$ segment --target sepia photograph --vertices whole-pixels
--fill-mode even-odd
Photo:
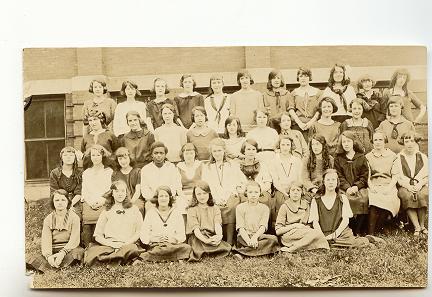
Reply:
[[[25,256],[26,273],[32,278],[31,288],[359,288],[424,288],[428,282],[428,192],[427,48],[420,46],[333,46],[129,47],[25,48],[22,53],[23,65]]]

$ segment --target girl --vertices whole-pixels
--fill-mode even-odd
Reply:
[[[186,143],[182,148],[180,154],[181,160],[183,161],[177,164],[177,168],[180,174],[182,187],[183,192],[187,200],[187,205],[189,206],[192,199],[192,191],[197,181],[201,180],[203,163],[196,159],[197,153],[197,149],[194,144],[190,143]]]
[[[180,161],[180,151],[182,146],[187,142],[186,135],[187,130],[183,127],[175,124],[174,119],[176,117],[175,108],[172,104],[164,104],[161,109],[161,113],[164,123],[161,127],[156,128],[155,133],[155,140],[163,142],[168,148],[167,159],[171,162],[176,163]]]
[[[138,88],[137,84],[128,80],[123,82],[120,92],[121,96],[126,96],[126,101],[119,104],[115,110],[113,125],[114,134],[118,137],[119,135],[128,133],[131,130],[127,122],[127,118],[126,116],[129,111],[134,111],[138,112],[139,116],[145,121],[147,126],[152,130],[151,121],[147,116],[147,107],[145,103],[136,100],[135,96],[142,96]]]
[[[329,249],[329,245],[323,233],[315,229],[312,229],[308,224],[310,208],[309,203],[302,195],[302,183],[297,181],[291,184],[288,197],[279,209],[276,221],[276,235],[280,237],[280,240],[283,246],[280,251],[289,252],[295,252],[300,250]]]
[[[251,88],[251,86],[254,82],[250,74],[247,70],[238,72],[237,77],[237,82],[239,86],[242,86],[240,90],[232,94],[231,98],[230,107],[230,115],[234,116],[239,118],[243,128],[248,132],[255,123],[254,114],[254,110],[260,109],[264,107],[263,102],[263,95],[259,92]]]
[[[348,226],[350,218],[353,216],[348,199],[344,194],[339,193],[339,183],[338,174],[335,169],[328,169],[324,172],[323,179],[323,186],[320,190],[317,197],[311,201],[311,207],[309,219],[309,223],[313,223],[313,228],[323,233],[331,247],[364,247],[369,246],[369,240],[363,237],[355,237],[352,231]]]
[[[414,235],[419,237],[419,233],[428,234],[425,224],[428,204],[428,159],[426,155],[418,151],[418,143],[421,138],[415,133],[411,131],[403,134],[400,139],[400,143],[403,144],[404,148],[397,156],[395,163],[398,168],[398,183],[400,187],[398,191],[398,195],[401,201],[403,210],[406,210],[408,216],[414,227]]]
[[[94,237],[97,243],[90,246],[86,252],[84,260],[85,264],[90,266],[97,262],[109,262],[112,264],[126,264],[130,262],[138,256],[138,248],[137,243],[143,223],[142,216],[137,207],[131,204],[128,194],[127,186],[125,182],[121,180],[117,180],[112,183],[110,190],[104,195],[106,199],[105,209],[100,215],[95,228]]]
[[[357,84],[358,88],[358,92],[356,96],[362,100],[362,104],[364,111],[364,116],[371,122],[374,129],[376,129],[383,120],[385,120],[385,108],[382,96],[378,91],[372,89],[376,82],[370,75],[365,75],[360,77]]]
[[[281,135],[277,145],[280,151],[275,157],[269,169],[272,176],[274,188],[276,189],[273,200],[273,207],[271,207],[271,217],[272,227],[274,227],[278,211],[288,195],[288,190],[294,181],[300,180],[302,171],[302,160],[293,154],[295,148],[293,139],[288,136]]]
[[[86,248],[92,240],[96,222],[102,210],[102,206],[104,205],[106,200],[102,195],[110,189],[111,183],[111,179],[113,171],[108,165],[108,158],[110,154],[103,146],[95,144],[91,147],[89,151],[90,154],[91,166],[83,172],[82,179],[82,195],[81,202],[83,202],[83,219],[82,242]]]
[[[331,70],[328,82],[328,87],[322,92],[321,98],[329,97],[333,99],[336,105],[337,109],[334,110],[334,120],[341,122],[352,115],[349,110],[350,102],[357,97],[354,88],[350,84],[350,79],[347,73],[347,66],[339,64],[335,64]]]
[[[369,217],[368,234],[374,235],[377,223],[381,228],[381,224],[388,215],[396,216],[399,210],[400,205],[400,201],[397,195],[397,190],[396,186],[397,180],[397,169],[394,162],[396,158],[396,154],[389,149],[385,147],[388,141],[386,136],[381,132],[378,131],[373,134],[373,150],[365,155],[370,168],[370,175],[368,183],[369,205]]]
[[[61,189],[65,190],[67,193],[66,197],[71,201],[71,207],[75,206],[74,211],[80,216],[82,215],[82,211],[80,202],[81,198],[82,182],[82,172],[78,168],[78,159],[81,159],[81,153],[72,147],[64,147],[60,152],[60,166],[53,169],[50,173],[50,197],[52,197],[55,191]]]
[[[188,244],[184,243],[186,239],[184,222],[181,213],[173,206],[174,198],[169,187],[165,186],[161,186],[155,190],[154,204],[157,206],[150,209],[146,214],[140,237],[141,242],[145,245],[146,251],[140,255],[140,259],[147,261],[174,261],[188,259],[191,252],[191,248]]]
[[[214,205],[214,203],[208,183],[202,181],[198,181],[193,189],[192,202],[191,206],[187,212],[187,234],[190,234],[188,242],[192,249],[190,256],[189,261],[198,261],[205,255],[210,255],[220,257],[224,257],[230,254],[231,246],[226,242],[222,241],[223,236],[222,231],[222,219],[219,207]]]
[[[42,255],[35,256],[26,261],[27,265],[34,269],[43,273],[53,269],[57,269],[66,267],[77,261],[79,263],[83,259],[84,251],[82,247],[79,247],[80,241],[80,219],[76,213],[70,209],[72,201],[67,198],[68,194],[66,190],[58,189],[53,192],[51,196],[51,206],[53,210],[44,220],[42,229],[41,242]]]
[[[334,159],[329,153],[328,147],[326,141],[324,137],[320,135],[315,135],[310,139],[309,146],[309,155],[303,162],[303,167],[302,179],[303,185],[306,191],[305,195],[307,200],[311,201],[315,195],[322,185],[322,177],[324,172],[328,169],[333,168],[334,164]]]
[[[182,123],[185,128],[188,129],[191,127],[193,120],[193,112],[191,112],[195,106],[200,106],[204,107],[204,100],[202,95],[194,91],[196,84],[195,80],[191,74],[183,74],[180,80],[180,85],[183,89],[183,92],[178,95],[174,98],[175,107],[179,115],[179,119]]]
[[[332,98],[327,97],[320,100],[318,111],[320,115],[320,118],[317,122],[313,123],[309,130],[310,135],[309,138],[310,140],[314,134],[322,135],[325,138],[329,149],[329,153],[334,156],[336,153],[337,148],[337,144],[339,136],[340,123],[332,119],[331,116],[336,108],[337,108]]]
[[[288,103],[290,99],[290,93],[286,89],[284,79],[280,70],[274,69],[268,74],[267,90],[263,93],[264,106],[269,114],[270,122],[270,127],[276,128],[276,122],[281,113],[287,111]]]
[[[291,118],[288,112],[282,112],[279,121],[278,120],[280,127],[280,135],[284,135],[288,136],[292,138],[294,142],[295,149],[294,153],[296,153],[300,158],[304,158],[307,157],[308,151],[308,149],[307,144],[303,135],[300,131],[291,129],[291,125],[292,123]]]
[[[230,116],[226,119],[225,124],[225,130],[224,134],[223,139],[226,145],[227,155],[228,159],[233,159],[238,161],[244,158],[244,156],[241,152],[241,148],[243,144],[246,139],[242,130],[241,125],[239,118]]]
[[[352,118],[346,120],[341,124],[340,129],[341,132],[348,130],[353,131],[356,137],[362,146],[365,153],[371,152],[372,146],[372,137],[374,130],[372,124],[368,119],[364,117],[362,119],[363,109],[362,99],[357,98],[352,101],[350,106],[352,114]]]
[[[84,102],[82,115],[84,127],[83,128],[83,137],[92,129],[89,126],[88,117],[89,119],[90,114],[100,116],[102,113],[105,117],[105,124],[109,125],[113,120],[117,104],[113,99],[107,97],[107,89],[106,82],[99,80],[91,80],[89,88],[89,92],[95,96],[93,98]]]
[[[208,123],[209,127],[213,129],[220,134],[224,133],[224,126],[225,122],[229,115],[230,99],[230,95],[223,93],[223,89],[224,83],[222,75],[215,74],[210,77],[209,90],[209,95],[205,98],[204,102],[204,106],[208,116]]]
[[[241,152],[245,157],[240,163],[240,169],[248,180],[253,180],[257,182],[260,186],[262,191],[260,197],[259,202],[266,204],[270,208],[272,207],[271,202],[271,190],[272,178],[270,174],[267,166],[261,161],[257,158],[258,146],[257,142],[252,139],[248,139],[242,144]],[[243,193],[240,197],[240,202],[245,202],[247,198]]]
[[[112,181],[121,180],[127,185],[127,193],[131,203],[137,206],[141,213],[144,214],[144,202],[141,198],[140,170],[140,168],[133,168],[134,162],[131,158],[129,150],[125,147],[121,147],[116,150],[115,154],[116,164],[117,170],[113,172]]]
[[[150,147],[155,141],[154,135],[148,130],[147,126],[143,121],[141,117],[137,111],[129,111],[126,115],[127,122],[129,127],[130,127],[130,131],[119,138],[119,145],[125,147],[129,150],[130,154],[130,159],[134,161],[137,168],[141,168],[151,162],[151,156]]]
[[[390,83],[390,88],[384,91],[383,97],[384,101],[388,100],[393,96],[401,96],[404,108],[402,111],[402,115],[409,121],[415,123],[420,123],[422,119],[426,112],[426,107],[418,98],[413,92],[409,90],[407,86],[410,80],[410,76],[409,72],[405,69],[397,69],[393,74]],[[412,110],[412,103],[417,109],[421,109],[415,119]]]
[[[235,208],[240,202],[239,193],[243,192],[243,186],[246,182],[246,178],[240,170],[238,163],[227,161],[225,143],[222,139],[216,138],[211,141],[209,145],[211,156],[209,163],[203,166],[202,179],[208,183],[215,203],[221,210],[222,221],[224,232],[224,240],[231,245],[233,244],[235,228]]]
[[[84,154],[83,166],[84,170],[87,169],[90,164],[90,161],[88,157],[88,149],[96,144],[103,146],[111,155],[119,146],[118,139],[112,132],[106,129],[106,121],[105,116],[102,112],[101,114],[91,113],[88,117],[88,121],[91,131],[83,137],[81,144],[81,150]]]
[[[167,84],[165,80],[161,78],[156,78],[153,82],[153,87],[151,91],[155,94],[155,99],[148,102],[147,105],[148,116],[151,118],[152,125],[155,129],[159,127],[164,123],[161,111],[163,104],[170,104],[175,106],[174,101],[165,96],[170,92],[168,88]],[[177,118],[178,112],[176,109],[175,112]]]
[[[261,195],[261,189],[259,184],[253,181],[249,181],[246,186],[245,194],[247,198],[247,202],[244,202],[237,206],[236,211],[236,228],[238,232],[237,240],[237,244],[234,250],[241,255],[250,256],[259,256],[273,254],[279,250],[278,241],[276,236],[268,234],[263,234],[266,232],[269,220],[270,211],[267,205],[258,202]]]
[[[269,127],[269,114],[266,109],[259,109],[254,111],[254,116],[256,127],[251,130],[247,133],[246,138],[250,139],[254,139],[258,143],[259,155],[260,159],[268,164],[274,156],[274,152],[278,138],[278,134],[276,130]]]
[[[382,122],[377,129],[378,130],[383,132],[387,136],[388,140],[388,148],[397,153],[403,149],[403,145],[400,144],[401,135],[407,132],[414,131],[415,129],[413,124],[405,118],[402,114],[404,107],[403,102],[401,97],[397,96],[392,96],[388,101],[388,109],[387,107],[388,118]]]
[[[288,102],[288,111],[295,123],[294,124],[293,128],[302,132],[304,137],[308,138],[308,131],[314,122],[318,119],[319,115],[317,111],[320,97],[321,97],[322,91],[309,85],[310,81],[312,81],[312,73],[310,69],[302,67],[300,67],[297,72],[297,81],[299,82],[300,86],[292,91],[290,99]]]
[[[346,131],[341,134],[339,146],[339,153],[335,158],[334,165],[340,180],[340,190],[344,192],[348,198],[353,213],[356,217],[354,233],[359,234],[368,213],[368,193],[367,189],[368,185],[369,167],[360,144],[357,140],[354,133],[350,131]]]
[[[192,120],[195,125],[188,130],[186,134],[187,142],[192,142],[196,147],[198,152],[196,157],[200,160],[209,160],[210,154],[208,147],[208,143],[213,139],[218,137],[218,134],[212,129],[208,127],[207,122],[207,115],[203,106],[197,106],[192,108]]]

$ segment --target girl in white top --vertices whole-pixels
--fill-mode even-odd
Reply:
[[[220,134],[224,133],[224,126],[225,122],[229,115],[230,99],[230,95],[223,93],[223,89],[224,83],[222,75],[218,74],[215,74],[210,77],[210,94],[205,98],[204,102],[204,106],[207,113],[208,119],[208,126],[213,129]]]
[[[152,131],[154,130],[152,125],[151,120],[147,115],[147,108],[144,102],[137,101],[135,97],[141,95],[141,94],[136,83],[128,80],[127,80],[122,83],[122,86],[120,91],[121,95],[126,96],[126,101],[118,104],[115,111],[113,125],[113,131],[116,136],[127,133],[131,130],[127,123],[126,116],[127,112],[132,111],[137,111],[142,119],[144,120],[149,130]]]

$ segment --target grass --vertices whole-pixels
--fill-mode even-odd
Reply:
[[[110,288],[133,287],[425,287],[427,283],[427,238],[414,238],[410,233],[398,229],[383,237],[387,242],[387,246],[370,249],[349,249],[325,251],[313,251],[290,255],[280,254],[273,257],[263,257],[238,260],[231,257],[216,260],[207,258],[197,263],[141,263],[135,266],[110,267],[103,265],[93,267],[75,266],[44,274],[34,274],[33,284],[35,288],[53,287],[66,288]],[[26,207],[26,250],[27,256],[40,253],[40,235],[43,218],[49,213],[48,199],[30,203]]]

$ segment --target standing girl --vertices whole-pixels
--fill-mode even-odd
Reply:
[[[112,183],[110,190],[104,195],[106,199],[105,210],[101,213],[97,222],[94,234],[96,244],[92,244],[88,249],[85,255],[84,261],[86,265],[90,266],[96,262],[108,262],[111,264],[126,264],[130,262],[138,256],[138,247],[136,244],[139,238],[143,222],[142,216],[137,207],[131,204],[128,194],[127,186],[125,182],[121,180],[117,180]]]
[[[141,196],[140,168],[133,168],[134,162],[131,158],[129,150],[124,147],[120,147],[115,151],[116,167],[117,167],[112,176],[112,181],[121,180],[127,185],[127,193],[130,200],[132,204],[136,205],[142,214],[144,214],[144,202]]]
[[[236,228],[238,232],[237,240],[237,244],[234,250],[241,255],[250,256],[259,256],[273,254],[279,250],[278,241],[276,236],[268,234],[265,234],[268,225],[270,212],[268,206],[259,202],[259,198],[261,195],[261,189],[259,183],[252,181],[247,182],[245,194],[247,198],[247,202],[244,202],[237,206],[236,211]]]
[[[150,132],[137,111],[129,111],[126,115],[127,122],[129,127],[130,127],[130,131],[119,138],[119,145],[125,147],[129,150],[130,154],[130,159],[134,161],[136,167],[141,168],[146,165],[152,161],[151,156],[150,147],[155,141],[153,133]]]
[[[341,124],[340,128],[340,132],[347,131],[345,130],[353,131],[361,145],[362,145],[363,149],[366,153],[370,152],[372,148],[372,137],[374,130],[371,122],[366,118],[362,117],[363,111],[363,105],[361,99],[356,98],[352,101],[350,106],[352,114],[352,118],[347,119]]]
[[[332,98],[327,97],[320,100],[318,111],[320,115],[320,119],[311,126],[309,130],[309,138],[310,140],[314,134],[321,135],[326,139],[327,144],[329,148],[329,153],[334,156],[336,154],[339,135],[340,123],[333,120],[331,116],[337,107]]]
[[[360,144],[357,140],[353,132],[349,131],[345,131],[341,135],[339,147],[339,152],[335,159],[334,165],[339,177],[340,183],[340,188],[347,196],[353,213],[356,217],[355,222],[355,228],[354,232],[358,234],[360,233],[368,213],[368,193],[367,189],[368,185],[369,169],[368,164]]]
[[[230,99],[230,95],[223,93],[223,89],[224,83],[222,75],[215,74],[210,77],[209,90],[209,95],[205,98],[204,102],[204,106],[208,116],[208,126],[220,134],[223,134],[225,129],[224,124],[229,115]]]
[[[308,221],[310,212],[310,206],[308,201],[302,196],[303,188],[301,182],[295,181],[297,182],[292,183],[289,189],[289,195],[279,209],[276,221],[276,235],[280,237],[282,245],[281,251],[288,252],[295,252],[300,250],[329,249],[329,245],[323,233],[315,229],[313,229],[308,225]]]
[[[304,158],[307,157],[308,151],[308,147],[304,137],[301,131],[291,129],[292,120],[288,112],[282,112],[282,113],[278,122],[280,123],[280,135],[284,135],[288,136],[292,138],[294,142],[295,149],[294,153],[296,153],[300,158]]]
[[[263,94],[264,106],[269,114],[270,127],[276,128],[276,124],[277,120],[282,112],[286,112],[290,98],[290,94],[286,89],[284,79],[280,70],[274,69],[268,74],[267,91]]]
[[[83,121],[84,125],[83,130],[83,137],[89,132],[89,124],[88,119],[91,114],[99,116],[100,114],[104,114],[105,118],[105,124],[109,126],[114,117],[115,111],[117,104],[113,99],[107,97],[107,89],[106,82],[99,80],[91,80],[89,88],[89,92],[95,96],[93,98],[84,102],[83,109]]]
[[[384,92],[383,97],[384,101],[388,100],[393,96],[401,96],[404,108],[402,111],[402,115],[409,121],[415,123],[419,123],[422,119],[426,112],[426,107],[418,98],[413,92],[409,90],[407,86],[410,80],[410,76],[409,72],[405,69],[397,69],[393,74],[390,83],[390,88]],[[412,110],[412,103],[417,109],[421,109],[415,119]]]
[[[41,240],[41,245],[42,255],[35,256],[26,261],[27,265],[38,271],[46,272],[52,269],[57,269],[69,266],[76,261],[80,262],[83,258],[84,252],[83,248],[79,247],[80,241],[80,219],[76,213],[70,209],[72,201],[67,198],[68,194],[64,189],[58,189],[53,192],[51,196],[51,206],[53,210],[43,221]]]
[[[122,134],[125,134],[130,131],[126,116],[129,111],[134,111],[138,112],[140,116],[146,124],[152,130],[151,122],[150,118],[147,118],[147,108],[144,102],[137,101],[135,97],[141,95],[139,90],[137,84],[128,80],[123,82],[120,92],[121,95],[126,96],[126,101],[118,104],[114,114],[113,129],[114,133],[117,137]]]
[[[243,128],[247,131],[249,131],[255,123],[254,110],[260,109],[264,107],[263,102],[263,96],[260,92],[255,90],[250,87],[254,82],[250,74],[247,70],[245,70],[238,72],[237,77],[237,82],[239,86],[242,86],[240,90],[232,94],[231,98],[230,107],[230,115],[234,116],[239,118]]]
[[[155,190],[154,204],[157,206],[150,209],[146,214],[140,237],[141,242],[145,245],[146,251],[139,256],[143,261],[153,261],[157,262],[164,261],[176,261],[188,259],[191,252],[191,248],[188,244],[184,243],[186,239],[185,228],[184,222],[181,213],[173,206],[174,198],[169,187],[161,186]]]
[[[203,181],[198,181],[193,189],[192,200],[191,206],[187,212],[187,234],[190,234],[188,242],[192,249],[189,261],[198,261],[205,255],[221,257],[227,256],[231,250],[231,246],[226,242],[222,241],[223,236],[222,231],[222,219],[219,207],[215,205],[210,190],[209,184]]]
[[[323,187],[318,193],[319,195],[311,201],[311,208],[309,222],[313,224],[313,228],[323,233],[331,247],[365,247],[369,246],[369,240],[363,237],[355,237],[352,231],[348,226],[350,218],[353,216],[348,199],[344,194],[339,193],[339,183],[338,174],[335,169],[328,169],[324,172],[323,179]]]
[[[403,116],[402,113],[403,109],[405,108],[403,104],[402,98],[398,96],[392,96],[388,101],[388,106],[387,110],[388,118],[382,122],[377,129],[378,130],[383,132],[387,136],[388,140],[388,148],[397,153],[403,149],[403,145],[400,144],[401,135],[407,132],[415,130],[414,125]]]
[[[428,231],[425,226],[428,203],[428,159],[426,155],[418,151],[418,143],[421,138],[415,133],[413,131],[404,133],[401,137],[400,142],[405,147],[397,156],[395,163],[397,165],[399,174],[398,177],[398,183],[400,187],[398,191],[398,195],[401,201],[403,210],[406,210],[408,216],[414,227],[414,235],[417,236],[421,233],[428,234]]]
[[[299,82],[300,86],[292,91],[291,96],[288,102],[288,111],[295,123],[293,128],[302,132],[304,137],[307,138],[309,129],[319,116],[317,112],[320,96],[321,98],[322,91],[317,88],[310,86],[310,81],[312,81],[312,73],[310,69],[302,67],[300,67],[297,72],[297,81]]]
[[[340,64],[335,64],[331,70],[328,82],[328,87],[322,92],[321,98],[329,97],[333,99],[335,103],[337,108],[334,112],[334,120],[341,122],[352,115],[349,110],[350,104],[352,100],[356,98],[356,93],[354,89],[350,84],[350,79],[347,74],[347,66]]]
[[[181,148],[186,142],[186,134],[187,130],[183,127],[176,124],[174,120],[176,116],[175,107],[170,104],[163,104],[161,111],[161,115],[163,119],[164,124],[156,129],[154,135],[156,141],[160,141],[164,143],[168,148],[167,159],[171,162],[176,163],[180,161],[180,152]]]
[[[183,74],[180,80],[180,86],[184,91],[174,98],[175,107],[179,114],[179,118],[186,129],[190,128],[193,122],[193,112],[191,112],[195,106],[200,106],[204,107],[204,100],[202,95],[194,91],[196,84],[195,80],[191,74]]]
[[[303,185],[306,191],[305,196],[310,202],[317,192],[323,185],[322,181],[323,173],[328,169],[333,168],[334,164],[334,159],[329,153],[327,144],[324,136],[320,135],[315,135],[310,139],[309,146],[309,153],[308,157],[303,160],[303,168],[302,179]]]
[[[113,170],[107,165],[110,154],[103,146],[95,144],[91,147],[89,151],[90,154],[91,166],[83,172],[82,179],[82,196],[81,200],[83,203],[83,219],[82,242],[86,248],[92,240],[95,227],[95,225],[106,201],[103,195],[105,193],[110,189]]]
[[[243,144],[246,139],[242,130],[241,125],[239,118],[230,116],[226,119],[225,124],[225,131],[223,137],[223,139],[226,145],[227,156],[229,159],[233,159],[238,161],[244,158],[244,156],[241,152],[241,148]]]
[[[216,138],[209,143],[211,156],[209,163],[203,166],[202,179],[209,184],[214,201],[221,211],[224,238],[231,246],[234,242],[235,224],[235,208],[240,202],[239,193],[243,192],[245,181],[246,183],[246,178],[241,171],[238,163],[227,161],[225,143],[222,139]]]
[[[203,106],[197,106],[192,108],[192,121],[195,125],[188,130],[186,134],[187,142],[193,143],[197,149],[197,156],[196,156],[198,160],[209,160],[210,154],[208,144],[211,140],[218,137],[216,131],[208,127],[207,122],[207,115]]]
[[[155,93],[155,98],[147,103],[147,107],[148,115],[151,119],[152,125],[155,129],[159,127],[164,123],[161,111],[164,104],[170,104],[176,106],[173,100],[169,99],[166,95],[170,92],[168,88],[167,84],[165,80],[161,78],[156,78],[153,83],[152,93]],[[178,111],[175,109],[175,115],[178,116]]]
[[[378,131],[373,134],[373,150],[365,155],[370,168],[370,177],[368,182],[369,206],[369,221],[368,234],[374,235],[376,228],[376,224],[380,227],[385,219],[389,214],[394,217],[398,213],[400,205],[400,201],[397,195],[398,194],[396,186],[398,177],[397,168],[394,162],[396,158],[396,154],[389,149],[385,147],[387,142],[387,138],[382,132]]]
[[[379,125],[385,118],[386,112],[382,96],[377,90],[372,89],[376,82],[370,75],[365,75],[360,77],[357,84],[358,88],[358,92],[356,96],[362,100],[362,104],[364,111],[364,116],[371,122],[374,129],[376,129]]]

